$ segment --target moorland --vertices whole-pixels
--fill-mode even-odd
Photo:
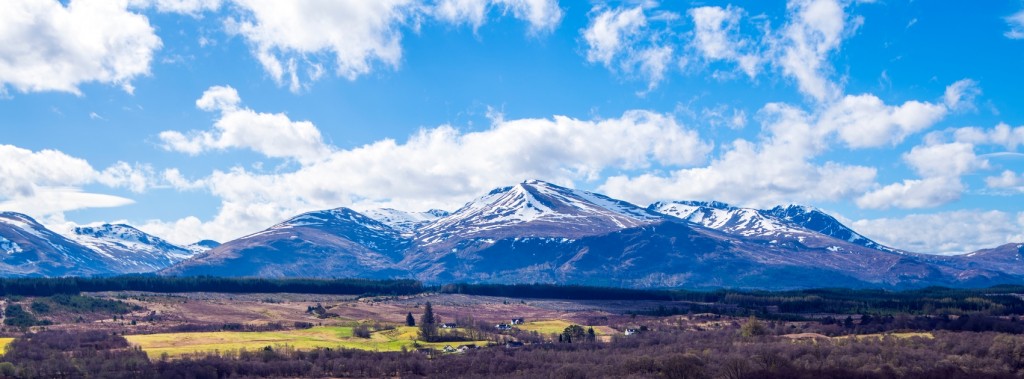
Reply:
[[[431,287],[412,281],[186,278],[132,276],[111,278],[1,279],[2,309],[0,375],[11,377],[155,377],[178,378],[235,377],[536,377],[540,378],[635,377],[705,378],[791,377],[1018,377],[1024,373],[1024,287],[1009,286],[969,289],[929,288],[906,291],[823,289],[778,292],[730,290],[701,291],[620,289],[576,286],[456,284]]]

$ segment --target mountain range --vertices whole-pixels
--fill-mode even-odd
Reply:
[[[220,244],[211,241],[189,247],[175,246],[124,224],[77,228],[67,237],[51,232],[24,215],[0,213],[0,275],[13,276],[101,275],[134,272],[156,272],[163,275],[193,275],[301,277],[415,278],[429,284],[456,282],[523,283],[537,282],[643,288],[679,287],[696,288],[727,287],[778,289],[821,287],[898,288],[930,286],[977,286],[1024,282],[1024,264],[1021,244],[1010,244],[962,255],[944,256],[916,253],[884,246],[852,230],[825,212],[810,207],[791,205],[765,209],[740,208],[719,202],[676,201],[655,203],[645,208],[599,194],[533,180],[493,190],[454,211],[405,212],[393,209],[376,209],[363,212],[342,208],[305,213],[248,236]]]
[[[0,212],[0,276],[15,277],[29,276],[36,277],[108,275],[155,272],[218,245],[212,241],[205,241],[184,247],[178,246],[124,224],[109,224],[74,227],[67,236],[51,231],[27,215],[10,212]]]

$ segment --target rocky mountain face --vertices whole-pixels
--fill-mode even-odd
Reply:
[[[301,215],[262,232],[231,241],[162,271],[171,275],[208,275],[336,277],[412,277],[428,283],[465,282],[519,283],[547,282],[647,288],[658,287],[734,287],[778,289],[832,286],[901,288],[932,285],[973,286],[1022,281],[1024,273],[1019,253],[1007,247],[955,257],[946,257],[906,252],[883,246],[853,231],[828,214],[809,207],[789,206],[763,210],[735,207],[716,202],[683,202],[657,203],[645,208],[594,193],[566,188],[539,181],[526,181],[518,185],[496,189],[451,213],[435,212],[415,214],[393,210],[368,211],[366,215],[344,208]]]

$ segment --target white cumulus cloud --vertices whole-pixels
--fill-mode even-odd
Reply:
[[[1010,170],[1004,170],[1000,175],[987,177],[985,180],[986,184],[989,188],[1000,190],[1007,190],[1019,193],[1024,193],[1024,175],[1016,173]]]
[[[988,167],[988,162],[976,155],[972,144],[957,142],[917,146],[903,156],[904,160],[922,177],[954,176],[960,176],[971,171]]]
[[[817,162],[818,157],[830,148],[834,140],[842,141],[847,148],[854,149],[878,147],[903,141],[908,135],[924,130],[942,119],[947,113],[945,105],[914,101],[898,105],[887,105],[873,95],[849,95],[812,113],[787,104],[775,103],[766,105],[759,113],[762,123],[762,136],[756,141],[739,139],[724,147],[723,152],[706,167],[687,168],[667,173],[648,173],[633,177],[619,175],[608,178],[601,189],[610,195],[641,203],[659,200],[720,200],[750,206],[771,206],[779,203],[831,201],[860,198],[858,204],[867,207],[889,207],[893,204],[881,205],[883,201],[891,201],[898,195],[917,195],[931,200],[922,201],[905,200],[901,205],[918,207],[956,198],[962,189],[958,180],[909,181],[879,189],[875,181],[878,169],[832,161]],[[941,183],[959,185],[952,188],[942,188]],[[915,157],[932,150],[921,150]]]
[[[959,199],[966,188],[961,179],[962,175],[977,170],[989,168],[989,162],[977,156],[973,144],[960,142],[940,143],[933,141],[913,148],[903,155],[903,159],[922,179],[908,179],[879,188],[865,194],[856,200],[858,207],[880,209],[897,208],[929,208],[945,204]]]
[[[742,37],[739,32],[739,24],[744,12],[741,8],[730,6],[725,8],[714,6],[706,6],[691,9],[688,13],[694,22],[694,37],[690,45],[699,52],[706,60],[723,60],[736,62],[745,74],[752,78],[757,75],[761,57],[755,52],[746,52],[757,43]]]
[[[790,0],[787,4],[789,22],[780,33],[780,37],[775,43],[780,51],[774,62],[782,69],[783,73],[795,79],[801,91],[819,101],[824,101],[839,97],[841,90],[838,85],[828,78],[832,75],[832,67],[828,62],[831,54],[838,50],[844,37],[850,34],[859,27],[863,19],[848,16],[839,0]]]
[[[947,108],[943,105],[917,101],[908,101],[899,106],[887,105],[874,95],[865,94],[861,95],[848,95],[826,108],[819,122],[823,128],[837,131],[840,139],[848,146],[854,148],[877,147],[902,142],[907,136],[921,131],[932,126],[947,114]]]
[[[947,107],[951,110],[959,111],[966,110],[976,110],[974,102],[975,98],[981,94],[981,90],[977,82],[971,79],[962,79],[947,87],[944,96],[944,100]]]
[[[852,222],[851,227],[866,236],[884,244],[915,252],[949,254],[964,253],[997,246],[1008,243],[1018,243],[1024,241],[1024,213],[1012,213],[1000,211],[960,210],[928,214],[913,214],[897,218],[864,219]]]
[[[532,33],[538,33],[551,31],[562,21],[563,13],[557,0],[440,0],[433,7],[432,13],[438,19],[455,24],[468,23],[476,30],[487,21],[488,12],[496,8],[502,13],[527,22]]]
[[[901,182],[891,184],[865,194],[856,200],[857,205],[863,208],[882,209],[897,208],[910,209],[935,207],[959,199],[964,189],[963,183],[957,177],[942,176],[920,179],[908,179]]]
[[[478,27],[484,23],[489,9],[500,9],[502,13],[527,22],[532,33],[536,34],[553,30],[561,21],[563,13],[556,0],[443,0],[435,4],[418,0],[345,0],[329,1],[307,0],[280,1],[270,0],[233,0],[237,12],[224,22],[228,33],[241,36],[251,44],[253,54],[272,78],[280,84],[287,84],[292,91],[297,91],[331,71],[342,77],[353,80],[380,67],[395,69],[400,65],[403,51],[401,43],[404,30],[414,30],[431,15],[437,20],[458,24],[465,23]]]
[[[976,144],[984,144],[999,145],[1010,151],[1014,151],[1020,146],[1024,145],[1024,126],[1012,127],[1006,123],[1001,123],[993,128],[987,130],[976,127],[971,127],[959,128],[954,131],[954,137],[956,141]]]
[[[151,7],[160,12],[186,14],[194,16],[198,16],[202,13],[219,9],[223,2],[222,0],[128,0],[131,6],[139,8],[146,8]]]
[[[651,28],[644,6],[611,8],[599,5],[592,9],[590,21],[587,27],[580,31],[587,48],[586,55],[588,62],[602,64],[611,71],[629,77],[641,78],[648,83],[647,90],[639,93],[642,94],[654,89],[665,79],[665,75],[675,59],[675,48],[663,40],[665,31]],[[662,21],[666,19],[666,15],[662,14],[658,19]]]
[[[241,99],[236,90],[228,86],[215,86],[209,88],[196,103],[197,107],[205,111],[220,112],[220,118],[214,123],[214,131],[191,131],[186,134],[176,131],[163,131],[159,135],[165,149],[195,155],[211,149],[247,148],[273,158],[292,158],[302,161],[310,161],[322,158],[329,153],[330,148],[322,142],[320,131],[310,121],[293,121],[285,114],[259,113],[247,108],[240,108]]]
[[[411,0],[388,0],[370,1],[346,0],[325,2],[309,1],[236,0],[236,5],[244,12],[236,17],[228,19],[225,24],[229,33],[242,36],[253,45],[253,52],[268,73],[279,83],[287,82],[293,91],[301,90],[302,80],[317,80],[328,66],[340,76],[351,79],[370,72],[376,62],[386,66],[398,67],[402,55],[401,42],[401,27],[416,11],[417,3]],[[333,62],[326,62],[326,58],[333,58]]]
[[[127,0],[71,0],[66,6],[55,0],[10,0],[4,2],[0,18],[0,94],[9,86],[20,92],[58,91],[80,94],[79,85],[86,83],[116,84],[130,93],[134,90],[130,82],[136,77],[148,75],[154,52],[163,44],[146,17],[129,11]]]
[[[627,9],[605,9],[601,11],[592,20],[589,26],[583,32],[583,36],[588,46],[586,54],[587,60],[593,63],[601,63],[607,66],[611,66],[613,58],[622,53],[634,40],[639,33],[641,28],[647,24],[647,19],[641,6]]]

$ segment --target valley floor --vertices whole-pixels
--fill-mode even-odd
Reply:
[[[360,297],[339,295],[189,292],[161,293],[131,291],[99,292],[41,297],[8,296],[3,299],[4,314],[0,352],[0,376],[49,377],[49,365],[37,359],[65,362],[64,370],[132,377],[407,377],[430,376],[459,377],[710,377],[733,378],[764,377],[949,377],[996,378],[1024,376],[1024,325],[1018,313],[1024,303],[1019,294],[994,293],[989,296],[952,290],[925,296],[868,292],[762,293],[699,295],[689,300],[561,300],[427,292],[413,295]],[[420,324],[428,302],[438,325],[456,324],[438,331],[438,337],[425,342],[418,327],[406,325],[409,314]],[[716,301],[698,301],[700,296]]]

